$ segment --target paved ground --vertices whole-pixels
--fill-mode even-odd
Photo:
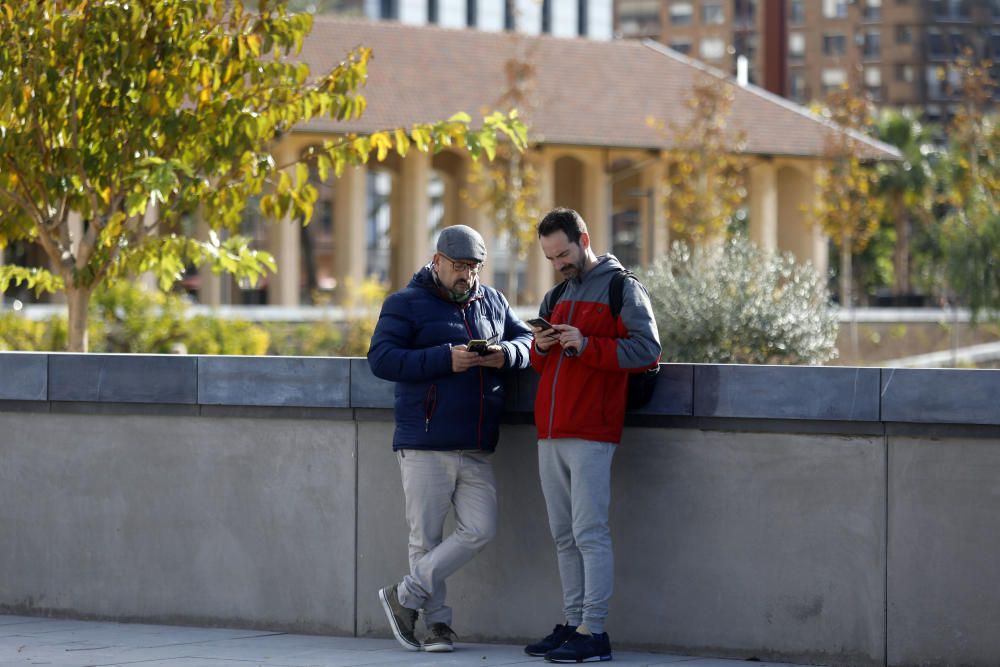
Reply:
[[[524,655],[521,646],[460,643],[452,654],[432,654],[403,651],[394,640],[297,635],[247,630],[214,629],[53,619],[0,615],[0,667],[26,667],[40,665],[59,667],[92,667],[118,665],[137,665],[141,667],[250,667],[254,665],[284,667],[439,666],[545,665],[544,660]],[[672,665],[687,667],[737,667],[744,665],[779,667],[778,663],[750,662],[637,652],[615,651],[613,664],[641,666]]]

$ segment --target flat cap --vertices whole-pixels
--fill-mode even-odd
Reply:
[[[484,262],[486,258],[486,246],[482,237],[477,231],[466,225],[454,225],[446,228],[440,233],[437,243],[437,251],[442,254],[454,260],[473,260],[479,262]]]

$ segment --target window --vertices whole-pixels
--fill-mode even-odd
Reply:
[[[428,0],[427,10],[428,12],[428,24],[437,24],[439,21],[439,13],[438,0]]]
[[[841,34],[823,34],[823,53],[828,56],[843,56],[846,52],[846,46],[847,40],[845,35]]]
[[[960,89],[961,81],[961,76],[959,70],[954,67],[947,67],[943,65],[931,65],[926,68],[925,75],[925,79],[927,87],[927,93],[929,97],[939,99],[947,97]]]
[[[949,37],[950,48],[952,56],[961,56],[967,45],[964,35],[958,32],[952,32]]]
[[[881,86],[882,82],[881,69],[878,67],[865,67],[864,74],[865,86],[869,88],[873,88]]]
[[[380,14],[380,18],[383,19],[395,20],[399,18],[398,7],[398,2],[395,0],[380,0],[379,8]]]
[[[478,0],[466,0],[466,23],[468,27],[476,27],[478,23]]]
[[[895,64],[895,80],[900,82],[911,83],[914,81],[914,66],[907,64]]]
[[[867,30],[863,36],[862,51],[864,58],[878,58],[880,55],[880,31],[876,30]]]
[[[902,25],[897,25],[895,28],[895,39],[897,44],[910,44],[913,40],[913,33],[910,26]]]
[[[933,30],[928,30],[926,37],[927,41],[927,46],[928,56],[932,58],[943,58],[947,56],[946,51],[944,37],[939,31]]]
[[[690,55],[692,45],[690,40],[679,40],[671,42],[668,46],[672,49],[686,55]]]
[[[995,32],[990,34],[989,40],[990,56],[995,59],[1000,57],[1000,33]]]
[[[939,19],[957,19],[966,20],[970,18],[970,10],[968,0],[930,0],[931,8],[933,17]]]
[[[927,66],[925,74],[925,80],[927,88],[927,93],[928,97],[941,99],[944,95],[945,68],[941,66]]]
[[[789,94],[791,99],[799,103],[805,102],[807,95],[805,81],[805,77],[803,73],[797,72],[791,74],[789,80]]]
[[[659,39],[662,32],[660,20],[661,3],[657,0],[642,0],[638,2],[630,2],[622,6],[619,16],[619,29],[624,37],[644,37],[649,36]],[[587,0],[579,0],[579,10],[584,13],[578,14],[578,19],[583,21],[586,13]],[[581,37],[587,32],[580,32]]]
[[[721,2],[706,2],[702,7],[702,23],[708,25],[716,25],[725,23],[725,14]]]
[[[693,8],[691,2],[673,2],[670,6],[670,23],[674,25],[688,25],[692,23]]]
[[[701,58],[705,60],[717,60],[722,58],[726,53],[725,43],[722,38],[711,37],[702,39],[700,45],[699,50]]]
[[[864,10],[864,19],[867,21],[879,21],[881,18],[881,7],[882,3],[881,0],[867,0]]]
[[[589,36],[589,4],[588,0],[578,0],[578,8],[577,17],[578,21],[577,32],[579,36]]]
[[[821,82],[825,93],[828,93],[832,90],[841,87],[847,83],[847,75],[845,70],[840,68],[830,68],[821,70]]]
[[[552,31],[552,0],[542,0],[541,7],[541,32],[544,34],[550,34]]]
[[[823,0],[823,16],[827,18],[847,18],[848,4],[849,0]]]
[[[788,8],[789,10],[788,18],[790,23],[794,25],[801,25],[805,20],[805,16],[803,0],[791,0]]]
[[[990,0],[990,7],[991,15],[994,21],[1000,21],[1000,0]]]
[[[756,7],[757,0],[734,0],[734,25],[739,28],[751,28],[755,27]]]
[[[788,50],[788,56],[790,61],[802,61],[805,56],[805,48],[806,42],[804,33],[793,32],[795,33],[789,33]]]

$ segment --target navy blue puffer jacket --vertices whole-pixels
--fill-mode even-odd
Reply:
[[[437,284],[429,264],[415,274],[407,287],[389,296],[383,304],[368,354],[370,369],[378,377],[395,382],[395,429],[393,449],[424,449],[445,450],[468,449],[491,451],[496,447],[504,398],[503,370],[477,367],[458,373],[452,371],[451,346],[467,343],[471,339],[485,339],[502,347],[506,360],[505,369],[525,369],[530,363],[529,350],[532,338],[531,330],[516,317],[503,295],[493,288],[478,284],[472,297],[464,304],[453,303]]]

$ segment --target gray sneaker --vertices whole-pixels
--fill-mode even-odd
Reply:
[[[429,629],[431,633],[424,639],[422,647],[425,652],[450,652],[454,651],[454,645],[452,637],[457,637],[456,633],[445,623],[432,623]]]
[[[415,628],[418,612],[403,606],[398,599],[397,586],[393,585],[381,589],[378,594],[391,628],[396,639],[403,648],[413,651],[419,651],[421,646],[415,636]]]

